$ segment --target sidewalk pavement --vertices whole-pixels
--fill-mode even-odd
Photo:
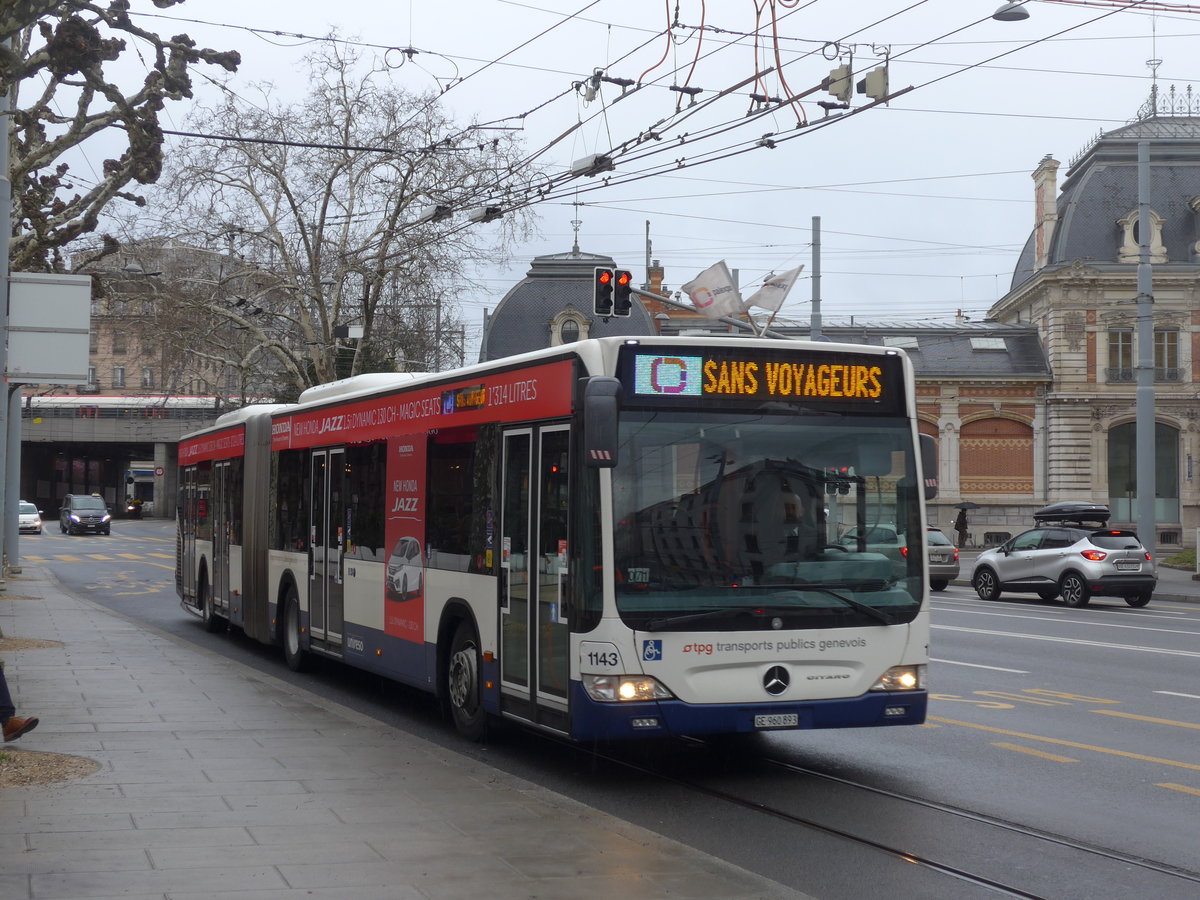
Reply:
[[[288,900],[375,900],[516,900],[622,900],[771,898],[805,900],[804,894],[414,736],[69,594],[40,566],[27,564],[0,595],[0,631],[7,636],[61,641],[61,647],[3,652],[18,714],[40,716],[39,727],[0,751],[51,751],[88,757],[101,765],[96,774],[54,785],[0,789],[0,896],[8,900],[121,897],[125,900]]]

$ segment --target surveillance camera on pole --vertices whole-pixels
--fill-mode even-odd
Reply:
[[[822,82],[822,87],[842,103],[849,103],[853,90],[852,72],[850,64],[843,64],[832,69],[829,74]]]
[[[863,94],[876,101],[885,100],[888,95],[889,84],[887,63],[867,72],[864,78],[857,83],[857,92]]]

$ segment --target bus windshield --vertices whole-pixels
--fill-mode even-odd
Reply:
[[[615,571],[618,612],[628,626],[643,630],[741,630],[898,624],[913,620],[923,598],[923,545],[911,423],[902,418],[794,412],[704,413],[624,410],[620,422],[620,464],[613,472]]]

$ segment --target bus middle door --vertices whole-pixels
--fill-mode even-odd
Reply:
[[[566,424],[546,427],[506,431],[503,437],[501,538],[502,542],[501,633],[502,708],[506,713],[564,731],[569,729],[566,704],[569,673],[569,633],[565,597],[568,551],[567,542],[570,428]]]
[[[223,461],[214,463],[211,474],[211,491],[212,553],[211,590],[214,610],[224,618],[229,618],[230,557],[229,553],[231,512],[230,505],[230,462]]]
[[[344,586],[343,577],[345,497],[344,486],[344,449],[314,450],[311,458],[310,539],[311,558],[309,595],[310,611],[309,631],[313,644],[340,654],[343,637]]]
[[[196,522],[198,498],[197,479],[197,468],[193,465],[183,469],[178,505],[179,575],[182,597],[194,604],[197,598],[196,571]]]

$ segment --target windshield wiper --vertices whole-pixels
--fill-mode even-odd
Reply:
[[[782,611],[774,610],[769,611],[761,607],[736,606],[717,608],[694,613],[688,613],[651,619],[642,625],[640,630],[655,631],[669,625],[715,618],[735,617],[739,614],[744,614],[756,618],[763,618],[769,615],[782,615]]]
[[[861,602],[826,585],[799,582],[792,584],[771,584],[770,588],[779,588],[816,591],[841,601],[855,610],[886,625],[896,624],[896,620],[888,614],[877,608]]]

